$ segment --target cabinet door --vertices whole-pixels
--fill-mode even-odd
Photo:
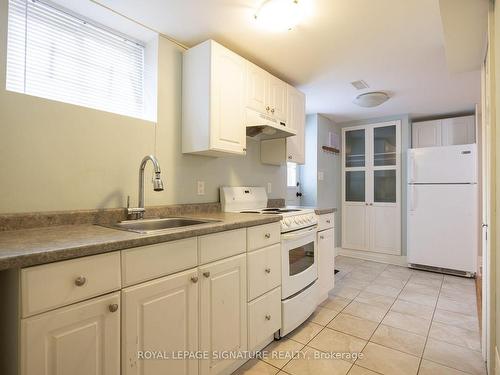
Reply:
[[[173,359],[169,360],[162,358],[141,360],[137,353],[150,351],[170,354],[174,352],[194,352],[198,350],[198,275],[197,268],[124,289],[122,293],[123,305],[123,322],[122,373],[129,375],[145,375],[166,374],[193,375],[198,373],[198,364],[196,360]]]
[[[277,119],[278,121],[286,123],[287,121],[287,84],[275,77],[271,76],[270,80],[269,89],[269,103],[271,115]]]
[[[334,286],[334,228],[319,232],[317,241],[318,245],[318,279],[320,292],[319,293],[321,298],[325,297]]]
[[[210,130],[211,148],[220,151],[225,151],[239,153],[243,153],[246,146],[246,130],[244,122],[245,100],[246,95],[245,90],[246,65],[244,59],[227,49],[214,43],[212,54],[212,71],[211,94],[211,126]]]
[[[46,313],[21,320],[21,375],[120,375],[120,296],[117,292],[108,295],[54,310]]]
[[[441,146],[442,144],[441,120],[434,120],[432,121],[416,122],[412,124],[412,147],[415,148],[428,147],[432,147]]]
[[[305,128],[305,95],[293,87],[288,84],[288,126],[296,131],[297,135],[287,138],[287,161],[303,164],[305,163],[305,138],[304,134]]]
[[[247,76],[246,81],[246,103],[247,107],[262,113],[269,113],[270,107],[267,111],[268,101],[270,78],[269,73],[257,66],[251,63],[247,62],[246,67]]]
[[[464,116],[466,117],[461,117],[445,119],[442,120],[442,145],[446,146],[449,145],[455,145],[470,144],[475,143],[475,135],[474,116]]]
[[[246,254],[237,256],[216,262],[200,267],[200,350],[210,353],[234,352],[247,350],[247,312],[246,303],[247,299],[246,286]],[[222,359],[214,357],[200,361],[201,375],[229,373],[241,365],[241,361],[233,359]]]

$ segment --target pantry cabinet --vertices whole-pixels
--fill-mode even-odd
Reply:
[[[464,116],[452,118],[440,119],[426,121],[414,122],[412,125],[412,148],[430,147],[434,147],[454,145],[470,144],[475,143],[475,120],[474,116]]]
[[[159,353],[196,352],[198,348],[198,321],[199,317],[198,290],[198,269],[190,270],[127,288],[122,291],[122,330],[123,334],[122,353],[122,375],[168,374],[191,375],[198,374],[198,361],[194,359],[186,360],[180,359],[170,360],[160,357],[155,359],[139,357],[138,353],[154,352]]]
[[[247,319],[246,262],[246,253],[200,267],[200,350],[210,353],[225,353],[243,351],[247,350]],[[200,360],[200,375],[230,373],[245,361],[237,361],[233,359],[212,358]]]
[[[348,249],[362,250],[397,255],[401,254],[401,192],[400,159],[401,151],[400,120],[382,123],[344,128],[342,132],[343,141],[342,152],[342,247]]]
[[[21,320],[21,361],[21,375],[49,375],[60,374],[83,375],[120,375],[120,296],[119,291],[111,294],[65,307]]]
[[[334,263],[335,265],[334,256],[335,243],[334,236],[334,214],[328,214],[319,216],[319,222],[317,238],[318,254],[318,273],[319,295],[320,297],[318,302],[320,303],[327,299],[329,291],[334,288]]]
[[[211,156],[222,156],[228,154],[245,154],[246,148],[246,130],[244,124],[246,66],[246,62],[243,58],[212,40],[209,40],[184,52],[183,61],[182,120],[182,152]]]

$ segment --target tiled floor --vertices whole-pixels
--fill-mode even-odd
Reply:
[[[310,375],[367,375],[371,374],[404,375],[435,375],[486,374],[480,350],[480,341],[475,292],[473,280],[421,271],[412,270],[402,267],[338,256],[336,260],[336,268],[340,270],[336,277],[336,284],[329,297],[304,324],[280,341],[273,342],[264,350],[272,352],[288,353],[282,358],[269,358],[251,361],[234,373],[240,375]],[[364,357],[356,358],[346,355],[341,359],[328,359],[328,353],[362,353]]]

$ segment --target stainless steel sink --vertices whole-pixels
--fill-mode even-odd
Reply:
[[[162,218],[160,219],[146,219],[122,221],[115,224],[107,225],[107,227],[134,232],[146,234],[170,230],[183,227],[194,226],[218,222],[221,220],[198,219],[190,218]]]

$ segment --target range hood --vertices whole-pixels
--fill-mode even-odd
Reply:
[[[296,135],[296,131],[288,127],[285,122],[281,122],[270,116],[258,112],[251,109],[247,109],[246,116],[246,136],[256,140],[284,138]]]

